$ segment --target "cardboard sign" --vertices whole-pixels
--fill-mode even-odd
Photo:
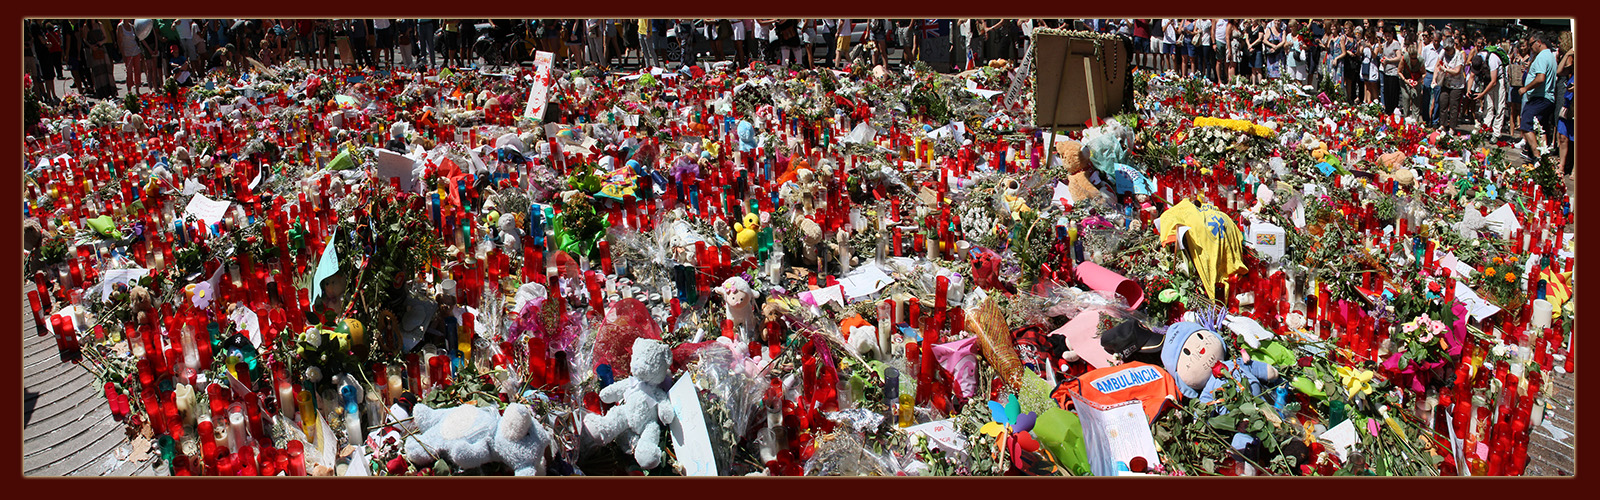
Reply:
[[[717,466],[695,386],[689,379],[687,374],[677,380],[669,392],[671,405],[677,417],[669,426],[673,448],[679,464],[684,467],[684,476],[718,476]]]
[[[1081,424],[1088,460],[1094,476],[1110,476],[1117,475],[1120,463],[1125,467],[1135,457],[1142,457],[1148,463],[1157,463],[1159,458],[1145,413],[1138,402],[1132,401],[1113,406],[1104,406],[1085,400],[1075,392],[1072,397]]]
[[[542,120],[545,113],[549,92],[549,87],[552,81],[551,72],[554,54],[550,52],[537,51],[535,55],[534,65],[535,71],[535,81],[531,88],[524,117],[536,120]]]

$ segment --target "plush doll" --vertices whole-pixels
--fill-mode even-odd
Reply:
[[[414,419],[419,433],[407,438],[405,444],[405,457],[417,466],[427,466],[442,458],[459,469],[472,469],[491,462],[495,459],[491,444],[499,426],[500,415],[496,409],[487,407],[463,406],[441,410],[436,410],[420,403],[414,407]]]
[[[620,437],[626,438],[625,447],[630,448],[635,459],[642,468],[653,469],[661,464],[662,452],[659,443],[661,436],[661,424],[672,424],[676,416],[665,391],[659,385],[669,377],[671,354],[665,343],[650,339],[635,339],[630,365],[632,377],[615,383],[602,389],[599,394],[601,401],[607,403],[623,403],[612,408],[604,415],[588,415],[584,420],[585,430],[601,443],[609,443]]]
[[[154,313],[153,299],[150,291],[145,286],[136,286],[131,289],[129,296],[130,303],[135,314],[135,323],[139,325],[149,324],[148,315]]]
[[[758,243],[757,239],[758,231],[759,216],[755,213],[746,213],[743,218],[743,222],[734,224],[734,228],[737,233],[737,245],[748,252],[755,252]]]
[[[724,298],[725,317],[732,320],[735,330],[739,334],[741,339],[748,339],[756,333],[757,324],[755,320],[754,311],[755,292],[743,278],[737,276],[726,279],[715,291]]]
[[[534,412],[528,405],[517,403],[509,404],[500,419],[497,431],[494,436],[492,453],[498,461],[512,467],[516,476],[539,476],[545,474],[546,460],[546,451],[552,443],[550,433],[538,421]]]
[[[1216,333],[1194,322],[1180,322],[1169,327],[1162,345],[1161,360],[1167,371],[1175,377],[1179,391],[1189,398],[1199,398],[1201,402],[1211,402],[1215,397],[1214,392],[1233,379],[1246,384],[1251,394],[1260,395],[1264,384],[1275,384],[1279,379],[1277,370],[1267,363],[1259,361],[1243,361],[1225,360],[1226,350],[1221,337]]]

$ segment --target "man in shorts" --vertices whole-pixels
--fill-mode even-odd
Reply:
[[[1541,32],[1533,32],[1528,39],[1531,49],[1537,53],[1524,76],[1524,85],[1516,90],[1522,97],[1523,103],[1519,128],[1527,145],[1523,153],[1531,159],[1537,158],[1537,145],[1540,139],[1535,132],[1534,122],[1537,121],[1543,128],[1543,132],[1547,134],[1552,131],[1555,111],[1554,98],[1556,79],[1556,60],[1554,54],[1550,49],[1548,35]]]

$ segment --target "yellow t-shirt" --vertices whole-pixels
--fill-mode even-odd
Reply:
[[[1171,207],[1160,216],[1160,233],[1163,245],[1177,242],[1179,227],[1187,227],[1185,246],[1187,253],[1207,296],[1215,300],[1215,289],[1217,284],[1233,274],[1245,270],[1242,260],[1242,234],[1236,224],[1224,213],[1209,205],[1197,206],[1189,200],[1185,200]]]

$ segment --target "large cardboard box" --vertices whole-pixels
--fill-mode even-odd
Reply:
[[[1039,127],[1082,128],[1092,118],[1096,121],[1117,114],[1124,105],[1130,69],[1131,55],[1125,41],[1115,36],[1089,32],[1036,28],[1033,33],[1033,58],[1032,65],[1034,77],[1034,124]]]

